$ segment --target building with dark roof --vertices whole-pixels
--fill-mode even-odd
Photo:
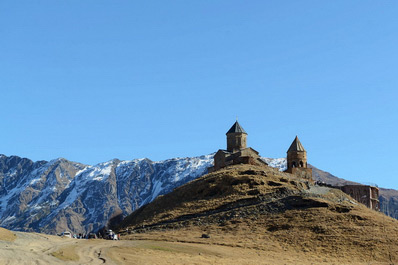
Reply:
[[[262,161],[257,151],[250,147],[247,147],[247,134],[246,132],[237,121],[236,121],[226,134],[227,138],[227,150],[220,149],[216,153],[214,157],[214,166],[207,169],[209,173],[220,169],[230,165],[241,164],[267,165],[264,161]]]

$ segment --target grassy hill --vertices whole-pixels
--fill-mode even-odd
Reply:
[[[124,239],[146,239],[195,243],[234,247],[240,250],[260,251],[270,256],[295,257],[303,262],[328,263],[392,263],[398,261],[398,221],[360,205],[350,197],[338,190],[325,187],[318,187],[272,168],[243,165],[237,165],[206,175],[182,186],[135,211],[120,224],[118,229]],[[204,233],[211,238],[201,237]]]

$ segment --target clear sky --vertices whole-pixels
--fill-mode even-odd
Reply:
[[[317,1],[238,1],[232,0],[168,1],[36,0],[2,0],[0,4],[0,153],[25,157],[35,160],[49,160],[59,157],[88,164],[94,164],[115,158],[130,159],[147,157],[153,160],[208,154],[226,146],[225,134],[237,118],[248,134],[248,144],[266,157],[283,157],[297,134],[308,152],[309,163],[340,177],[356,181],[377,183],[381,186],[398,189],[398,177],[396,172],[398,143],[397,129],[398,109],[398,1]]]

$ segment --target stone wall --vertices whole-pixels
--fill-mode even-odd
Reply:
[[[215,154],[214,159],[214,166],[207,169],[209,173],[213,172],[230,165],[242,164],[263,165],[268,165],[263,161],[261,160],[259,155],[258,152],[251,148],[247,148],[234,152],[229,152],[224,150],[220,150]]]
[[[239,151],[237,150],[245,149],[247,146],[247,134],[241,133],[229,133],[231,134],[227,134],[227,151],[232,152]]]
[[[359,202],[374,210],[380,210],[379,199],[379,190],[377,187],[366,185],[346,185],[341,187],[341,190],[349,195],[354,199]]]
[[[296,163],[294,167],[298,167],[307,168],[307,156],[306,152],[288,152],[287,154],[288,168],[293,168],[292,163]],[[302,162],[302,166],[301,164]]]
[[[311,168],[307,168],[295,167],[293,168],[289,168],[284,172],[290,173],[294,175],[299,178],[307,180],[311,182],[313,182],[312,174],[312,170]]]

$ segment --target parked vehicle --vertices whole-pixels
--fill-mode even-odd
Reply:
[[[72,234],[68,231],[63,231],[65,232],[61,233],[61,236],[64,237],[72,238]]]
[[[115,240],[116,239],[117,241],[117,235],[111,230],[107,230],[106,233],[105,239],[111,240]]]

